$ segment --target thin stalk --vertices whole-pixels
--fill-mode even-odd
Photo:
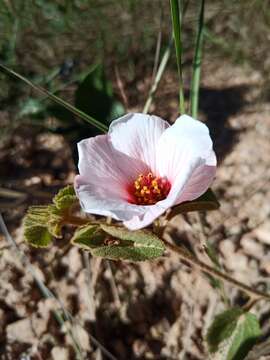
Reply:
[[[0,64],[0,71],[21,80],[35,90],[45,95],[51,100],[57,103],[65,108],[71,112],[75,115],[89,123],[97,128],[103,132],[106,133],[108,129],[108,127],[99,121],[75,107],[48,91],[42,87],[38,85],[35,84],[26,78],[14,71],[10,69],[2,64]]]
[[[160,24],[157,38],[156,49],[155,53],[154,64],[152,74],[152,82],[153,84],[157,71],[159,62],[161,46],[162,38],[162,29],[163,13],[163,9],[161,3],[160,6],[161,10],[160,17]]]
[[[189,263],[189,264],[198,268],[203,272],[214,277],[224,281],[231,285],[236,287],[250,296],[253,300],[257,299],[257,300],[261,299],[270,300],[270,295],[260,291],[252,289],[252,288],[246,285],[241,282],[234,279],[220,271],[203,262],[196,258],[186,250],[175,245],[171,243],[164,239],[162,239],[166,247],[175,253],[179,255],[180,259],[184,261]]]
[[[170,0],[171,6],[171,17],[172,21],[174,38],[176,54],[177,63],[179,80],[179,110],[181,114],[185,114],[185,104],[183,87],[182,64],[182,42],[181,38],[182,24],[182,0]]]
[[[200,8],[200,12],[198,22],[198,26],[197,30],[195,50],[193,62],[193,69],[191,85],[191,113],[192,117],[196,118],[197,117],[199,101],[200,74],[201,74],[202,53],[203,47],[204,25],[204,18],[205,0],[201,0]]]
[[[153,100],[153,97],[157,89],[159,83],[161,79],[166,67],[171,53],[172,39],[170,39],[170,41],[163,55],[159,66],[155,77],[152,85],[147,99],[145,105],[143,109],[143,113],[148,113],[148,112]]]

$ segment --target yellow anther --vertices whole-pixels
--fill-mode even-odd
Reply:
[[[140,205],[151,205],[156,203],[166,197],[170,189],[170,185],[166,179],[159,178],[155,177],[152,173],[144,174],[139,174],[138,178],[133,182],[133,190],[131,190],[134,197],[134,202]]]

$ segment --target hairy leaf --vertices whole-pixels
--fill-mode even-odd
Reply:
[[[261,330],[256,316],[250,313],[245,313],[240,317],[238,322],[237,327],[234,333],[233,340],[228,350],[227,360],[240,360],[244,359],[250,350],[256,343],[258,339],[261,334]]]
[[[209,348],[209,352],[215,352],[218,350],[218,346],[225,340],[231,336],[237,324],[238,318],[243,314],[243,310],[240,308],[232,308],[227,310],[220,314],[215,317],[213,322],[208,330],[207,335],[207,341]]]
[[[61,238],[62,234],[61,232],[63,224],[63,211],[66,207],[62,205],[67,203],[63,199],[71,196],[68,189],[64,189],[61,197],[60,191],[54,200],[57,205],[37,206],[33,206],[29,208],[23,222],[24,236],[25,240],[32,245],[38,247],[44,247],[49,245],[52,241],[52,237]],[[36,234],[37,239],[33,239]]]
[[[74,234],[71,240],[73,244],[90,251],[95,248],[103,245],[107,235],[104,231],[100,229],[99,225],[94,225],[90,224],[78,229]]]
[[[217,354],[213,359],[226,360],[243,360],[245,357],[256,342],[261,333],[260,327],[257,318],[253,314],[246,312],[239,308],[233,308],[224,312],[216,317],[207,334],[207,340],[210,352]]]
[[[71,185],[69,185],[59,191],[55,197],[53,198],[53,202],[58,209],[60,210],[64,210],[70,207],[76,202],[78,201],[75,192],[74,187]]]
[[[123,259],[135,261],[141,261],[156,258],[163,255],[165,248],[165,246],[161,240],[155,235],[149,231],[143,230],[131,231],[123,227],[101,224],[101,228],[108,234],[115,238],[120,240],[120,244],[113,246],[108,246],[101,249],[95,250],[95,255],[100,256],[105,256],[114,259],[122,258]]]
[[[143,230],[135,231],[130,231],[125,228],[117,226],[101,224],[99,225],[92,225],[90,224],[76,231],[72,239],[72,243],[90,251],[92,255],[116,260],[118,259],[134,261],[140,261],[153,259],[163,255],[165,248],[164,244],[155,235],[148,231]]]
[[[24,236],[27,242],[31,245],[35,247],[47,247],[51,244],[52,240],[52,235],[51,235],[46,227],[35,225],[37,226],[25,227],[24,230]]]

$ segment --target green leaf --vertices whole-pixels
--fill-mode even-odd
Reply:
[[[128,260],[136,261],[140,261],[147,260],[155,258],[162,256],[165,250],[165,246],[161,240],[154,234],[147,230],[143,230],[131,231],[123,227],[118,226],[101,224],[101,228],[108,234],[117,239],[122,240],[119,245],[106,247],[98,250],[94,252],[98,256],[106,255],[107,257],[114,258],[120,258]],[[114,251],[116,249],[119,251]]]
[[[227,310],[220,314],[215,317],[213,322],[208,330],[207,335],[207,342],[209,347],[209,351],[212,353],[217,351],[220,344],[231,336],[233,332],[236,327],[238,318],[243,314],[243,310],[240,308],[232,308]]]
[[[114,117],[118,117],[124,114],[124,109],[121,103],[115,100],[113,96],[112,84],[105,76],[104,68],[100,65],[91,68],[79,85],[77,90],[75,94],[75,106],[84,112],[93,117],[97,119],[101,122],[109,123]]]
[[[28,209],[26,216],[25,215],[23,222],[23,233],[25,241],[31,245],[37,247],[46,247],[50,245],[52,241],[52,233],[48,229],[48,225],[50,221],[50,215],[49,206],[33,206]]]
[[[213,323],[210,327],[207,334],[207,340],[210,353],[217,353],[217,359],[222,360],[243,360],[247,354],[256,342],[261,333],[260,327],[257,319],[253,314],[246,312],[239,308],[232,308],[216,316]]]
[[[24,227],[24,237],[27,242],[31,245],[35,247],[47,247],[51,244],[52,240],[52,236],[49,232],[46,227],[40,226],[32,226],[28,227]]]
[[[258,320],[254,314],[248,313],[244,313],[240,318],[238,322],[237,327],[235,331],[232,344],[230,345],[227,357],[228,360],[240,360],[244,359],[250,350],[256,343],[258,339],[261,335],[261,331]]]
[[[25,227],[38,226],[36,225],[44,226],[44,228],[47,224],[49,220],[49,213],[48,206],[33,206],[29,207],[26,215],[24,219],[23,223]]]
[[[168,216],[168,220],[175,216],[179,214],[196,211],[202,211],[217,210],[220,206],[220,205],[215,195],[211,189],[208,189],[205,193],[198,198],[192,201],[187,201],[173,207],[171,212]]]
[[[70,185],[60,190],[57,194],[53,199],[53,202],[58,209],[61,210],[65,210],[67,209],[76,203],[78,200],[75,193],[74,187]]]
[[[153,259],[163,255],[165,248],[164,244],[157,236],[146,230],[130,231],[125,228],[117,226],[101,224],[99,225],[92,225],[90,224],[76,231],[72,239],[72,243],[90,251],[92,255],[116,260],[118,259],[134,261],[141,261]]]
[[[91,250],[97,247],[99,247],[103,245],[107,235],[104,231],[100,229],[99,225],[94,225],[90,224],[78,229],[74,234],[71,240],[71,243],[87,250]]]
[[[23,231],[25,240],[30,244],[37,247],[45,247],[49,245],[52,241],[52,237],[61,238],[62,236],[61,232],[63,224],[62,223],[63,217],[62,210],[58,209],[55,205],[49,205],[47,206],[33,206],[29,208],[23,222]]]

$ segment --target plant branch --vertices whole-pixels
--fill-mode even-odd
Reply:
[[[68,225],[77,226],[81,226],[86,225],[90,223],[92,224],[93,223],[90,218],[85,218],[77,216],[66,214],[63,220],[63,224],[64,223]]]
[[[190,253],[188,251],[173,244],[164,239],[162,239],[166,247],[173,252],[178,254],[181,260],[189,263],[189,264],[198,268],[203,272],[214,277],[224,281],[231,285],[236,287],[250,296],[254,300],[264,299],[270,301],[270,295],[260,291],[253,289],[246,285],[241,282],[234,279],[220,271],[203,262],[196,258]]]

